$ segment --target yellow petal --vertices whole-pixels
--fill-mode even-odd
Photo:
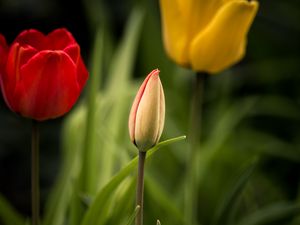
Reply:
[[[258,7],[258,2],[256,1],[234,0],[236,1],[229,1],[219,10],[214,18],[206,28],[206,29],[199,33],[193,41],[190,47],[190,58],[193,69],[197,71],[203,71],[213,73],[219,72],[239,61],[244,55],[246,43],[246,36],[256,14]]]
[[[191,41],[195,36],[197,34],[206,27],[215,15],[218,10],[224,3],[224,1],[233,1],[231,0],[177,0],[180,9],[184,19],[185,19],[185,26],[187,26],[188,37],[188,41]]]
[[[160,5],[162,25],[163,39],[166,51],[169,57],[179,64],[184,66],[188,64],[188,55],[187,50],[188,46],[187,37],[187,28],[185,24],[183,16],[178,4],[176,0],[160,0]]]

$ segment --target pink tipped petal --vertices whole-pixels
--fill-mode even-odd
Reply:
[[[70,32],[63,28],[61,28],[53,31],[47,35],[48,44],[48,49],[57,50],[62,50],[69,46],[70,45],[76,44],[76,42],[74,38]]]
[[[159,131],[160,104],[160,83],[158,75],[152,75],[149,79],[146,86],[138,107],[136,114],[135,138],[135,143],[140,151],[145,151],[152,147],[156,143],[157,139],[157,135]]]
[[[45,43],[46,39],[45,35],[42,33],[34,29],[28,29],[30,30],[26,30],[20,33],[14,41],[14,43],[18,43],[23,46],[28,45],[29,45],[38,50],[42,50],[46,49]]]
[[[129,132],[131,140],[137,147],[141,151],[147,151],[158,142],[162,132],[164,123],[165,106],[165,102],[164,95],[160,79],[159,78],[159,70],[157,69],[151,72],[146,78],[142,84],[136,96],[132,106],[129,118]]]
[[[148,82],[148,81],[153,74],[159,74],[159,70],[157,69],[155,69],[146,77],[144,81],[140,87],[132,105],[132,106],[129,117],[129,133],[131,141],[134,142],[136,118],[136,115],[140,101],[144,92],[146,86]]]
[[[17,112],[21,113],[24,117],[34,118],[37,120],[44,120],[58,117],[69,111],[76,101],[79,95],[79,89],[76,78],[76,67],[72,60],[67,54],[62,51],[42,51],[31,58],[29,62],[22,67],[20,73],[22,78],[17,86],[14,98],[19,100],[17,103]]]

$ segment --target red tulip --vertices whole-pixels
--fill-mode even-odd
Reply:
[[[88,78],[88,73],[80,54],[80,48],[71,33],[64,29],[57,29],[47,35],[45,35],[38,31],[33,29],[26,30],[19,34],[10,47],[5,65],[1,72],[1,83],[3,96],[7,104],[11,110],[26,117],[41,121],[58,117],[63,115],[70,110],[77,100]]]

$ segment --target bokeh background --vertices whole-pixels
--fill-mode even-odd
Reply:
[[[243,218],[258,212],[260,216],[272,212],[272,218],[280,218],[265,221],[266,224],[287,224],[300,225],[296,215],[300,213],[300,83],[300,2],[296,0],[260,0],[260,9],[248,36],[247,55],[240,63],[218,75],[209,77],[205,83],[202,141],[204,150],[199,159],[199,198],[200,206],[198,216],[201,224],[213,224],[221,204],[226,202],[226,194],[232,190],[236,179],[251,170],[251,174],[232,207],[235,211],[227,215]],[[87,66],[91,66],[91,56],[96,33],[99,26],[106,32],[103,74],[107,73],[114,52],[124,33],[125,26],[133,9],[138,6],[144,10],[144,20],[137,46],[135,61],[132,71],[132,80],[139,82],[154,68],[161,69],[161,79],[165,89],[167,105],[167,117],[163,139],[188,133],[188,119],[193,73],[177,66],[167,58],[162,45],[159,7],[158,1],[108,0],[76,0],[72,1],[48,0],[0,0],[0,30],[10,44],[19,32],[25,29],[35,28],[47,33],[58,27],[66,27],[71,31],[81,47],[81,51]],[[30,216],[30,140],[31,122],[10,112],[0,96],[0,192],[22,215]],[[189,168],[185,161],[186,144],[182,143],[162,152],[149,162],[147,175],[152,178],[146,184],[146,218],[153,221],[157,218],[162,218],[163,224],[182,224],[172,221],[171,210],[162,210],[160,206],[163,197],[158,194],[157,187],[175,201],[177,209],[182,209],[184,173]],[[62,118],[46,122],[41,125],[41,198],[43,207],[62,165],[61,140],[63,123],[68,115]],[[85,101],[87,87],[76,107]],[[104,74],[100,88],[105,88],[107,78]],[[122,131],[126,140],[127,129]],[[288,213],[280,216],[283,211],[288,209]],[[256,164],[249,169],[246,165]],[[109,136],[109,128],[104,132]]]

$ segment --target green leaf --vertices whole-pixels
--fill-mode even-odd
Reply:
[[[96,122],[97,96],[98,91],[99,93],[101,79],[102,75],[103,53],[104,37],[104,32],[99,28],[96,36],[93,50],[92,67],[92,71],[90,75],[87,104],[86,125],[84,147],[82,154],[82,165],[80,179],[80,191],[82,191],[86,194],[96,194],[97,179],[96,166],[98,162],[98,159],[95,154],[96,127],[99,125]]]
[[[60,225],[64,224],[67,209],[70,203],[71,197],[74,191],[73,184],[74,186],[74,179],[77,175],[79,171],[80,165],[79,163],[82,143],[83,143],[83,139],[81,135],[79,135],[78,131],[84,131],[84,126],[85,114],[86,112],[83,107],[77,107],[66,120],[63,129],[63,144],[62,148],[63,152],[62,168],[55,184],[52,190],[46,203],[44,220],[42,225]]]
[[[197,151],[197,160],[198,164],[196,168],[196,173],[198,178],[197,181],[199,185],[209,171],[209,166],[211,162],[222,148],[224,144],[239,123],[249,114],[253,107],[255,102],[256,102],[256,98],[246,98],[246,99],[233,105],[226,110],[219,118],[215,118],[216,124],[212,126],[215,127],[214,128],[206,141],[202,145],[200,151]]]
[[[98,171],[102,171],[96,176],[99,181],[98,188],[100,188],[107,183],[112,176],[116,161],[114,152],[115,153],[123,144],[119,142],[120,137],[124,137],[124,124],[127,129],[128,110],[130,97],[129,93],[131,89],[131,85],[130,80],[134,66],[135,59],[141,31],[143,19],[143,13],[140,8],[136,8],[131,14],[126,26],[125,33],[120,44],[115,53],[111,63],[108,75],[107,87],[103,94],[111,99],[109,108],[109,112],[105,119],[101,124],[106,128],[104,133],[109,136],[112,141],[102,141],[98,147],[101,152],[101,157],[97,157],[100,167]],[[99,109],[100,113],[103,111]]]
[[[98,105],[99,99],[98,93],[100,90],[100,85],[102,78],[103,57],[104,35],[104,30],[99,26],[95,40],[93,50],[91,71],[89,83],[89,89],[87,101],[86,115],[85,122],[85,131],[84,142],[82,146],[80,158],[81,168],[79,178],[75,178],[73,185],[73,193],[71,202],[70,219],[70,223],[73,225],[79,224],[82,218],[84,208],[82,207],[82,203],[80,195],[91,195],[96,194],[97,189],[98,177],[98,173],[97,166],[99,159],[97,156],[96,139],[96,134],[97,122],[96,113]]]
[[[139,204],[138,207],[137,205],[134,211],[130,217],[126,225],[130,225],[133,224],[134,221],[140,209],[140,208]]]
[[[256,130],[247,128],[248,129],[241,130],[238,135],[237,138],[239,142],[243,143],[243,148],[247,151],[254,151],[261,154],[269,156],[278,157],[289,160],[295,162],[300,162],[300,155],[297,147],[293,143],[289,141],[285,141],[281,139],[276,136],[269,133]],[[250,142],[248,140],[254,140]],[[256,143],[260,143],[259,145]]]
[[[26,223],[25,219],[20,215],[6,199],[0,194],[0,223],[2,220],[3,224],[4,225],[25,225]]]
[[[102,209],[106,207],[105,206],[110,197],[115,190],[122,181],[134,170],[136,166],[138,161],[138,157],[136,157],[129,163],[111,179],[109,183],[106,184],[100,192],[99,192],[91,206],[86,213],[83,220],[82,225],[91,225],[89,224],[99,225],[98,221],[102,216]],[[161,142],[148,151],[147,156],[147,158],[151,157],[158,149],[162,147],[184,139],[187,137],[185,136],[181,136],[176,138],[171,139]]]
[[[299,120],[299,116],[300,112],[298,105],[294,103],[291,99],[286,97],[273,95],[266,95],[260,97],[256,104],[256,108],[255,113],[259,115],[275,116],[278,118],[284,118],[293,119],[297,121]]]
[[[110,67],[108,81],[108,92],[112,94],[117,93],[124,84],[128,83],[128,79],[129,79],[132,73],[134,66],[134,62],[136,57],[136,53],[140,36],[144,14],[143,10],[137,6],[133,11],[126,26],[124,37],[117,50],[114,57]]]
[[[136,179],[132,177],[127,177],[119,186],[114,196],[114,198],[112,198],[113,203],[111,207],[112,208],[111,213],[109,217],[109,223],[105,223],[108,224],[123,224],[128,221],[128,215],[132,210],[132,205],[134,204],[135,198],[135,193]]]
[[[149,176],[145,178],[145,185],[147,188],[147,193],[150,194],[152,202],[167,213],[164,213],[169,216],[171,214],[175,221],[178,221],[179,224],[184,224],[184,218],[183,214],[179,209],[177,206],[176,202],[174,202],[174,198],[173,198],[167,194],[159,184],[155,182],[156,181]]]
[[[254,171],[255,168],[257,164],[255,159],[255,161],[250,163],[250,165],[246,167],[233,184],[225,194],[221,203],[217,209],[214,217],[213,224],[216,225],[222,225],[227,224],[227,219],[229,215],[233,205],[235,205],[237,200]]]
[[[258,211],[257,211],[250,215],[245,217],[239,222],[236,224],[241,225],[260,225],[271,224],[272,222],[276,222],[281,220],[282,219],[290,218],[300,213],[300,203],[277,203],[266,207]]]

